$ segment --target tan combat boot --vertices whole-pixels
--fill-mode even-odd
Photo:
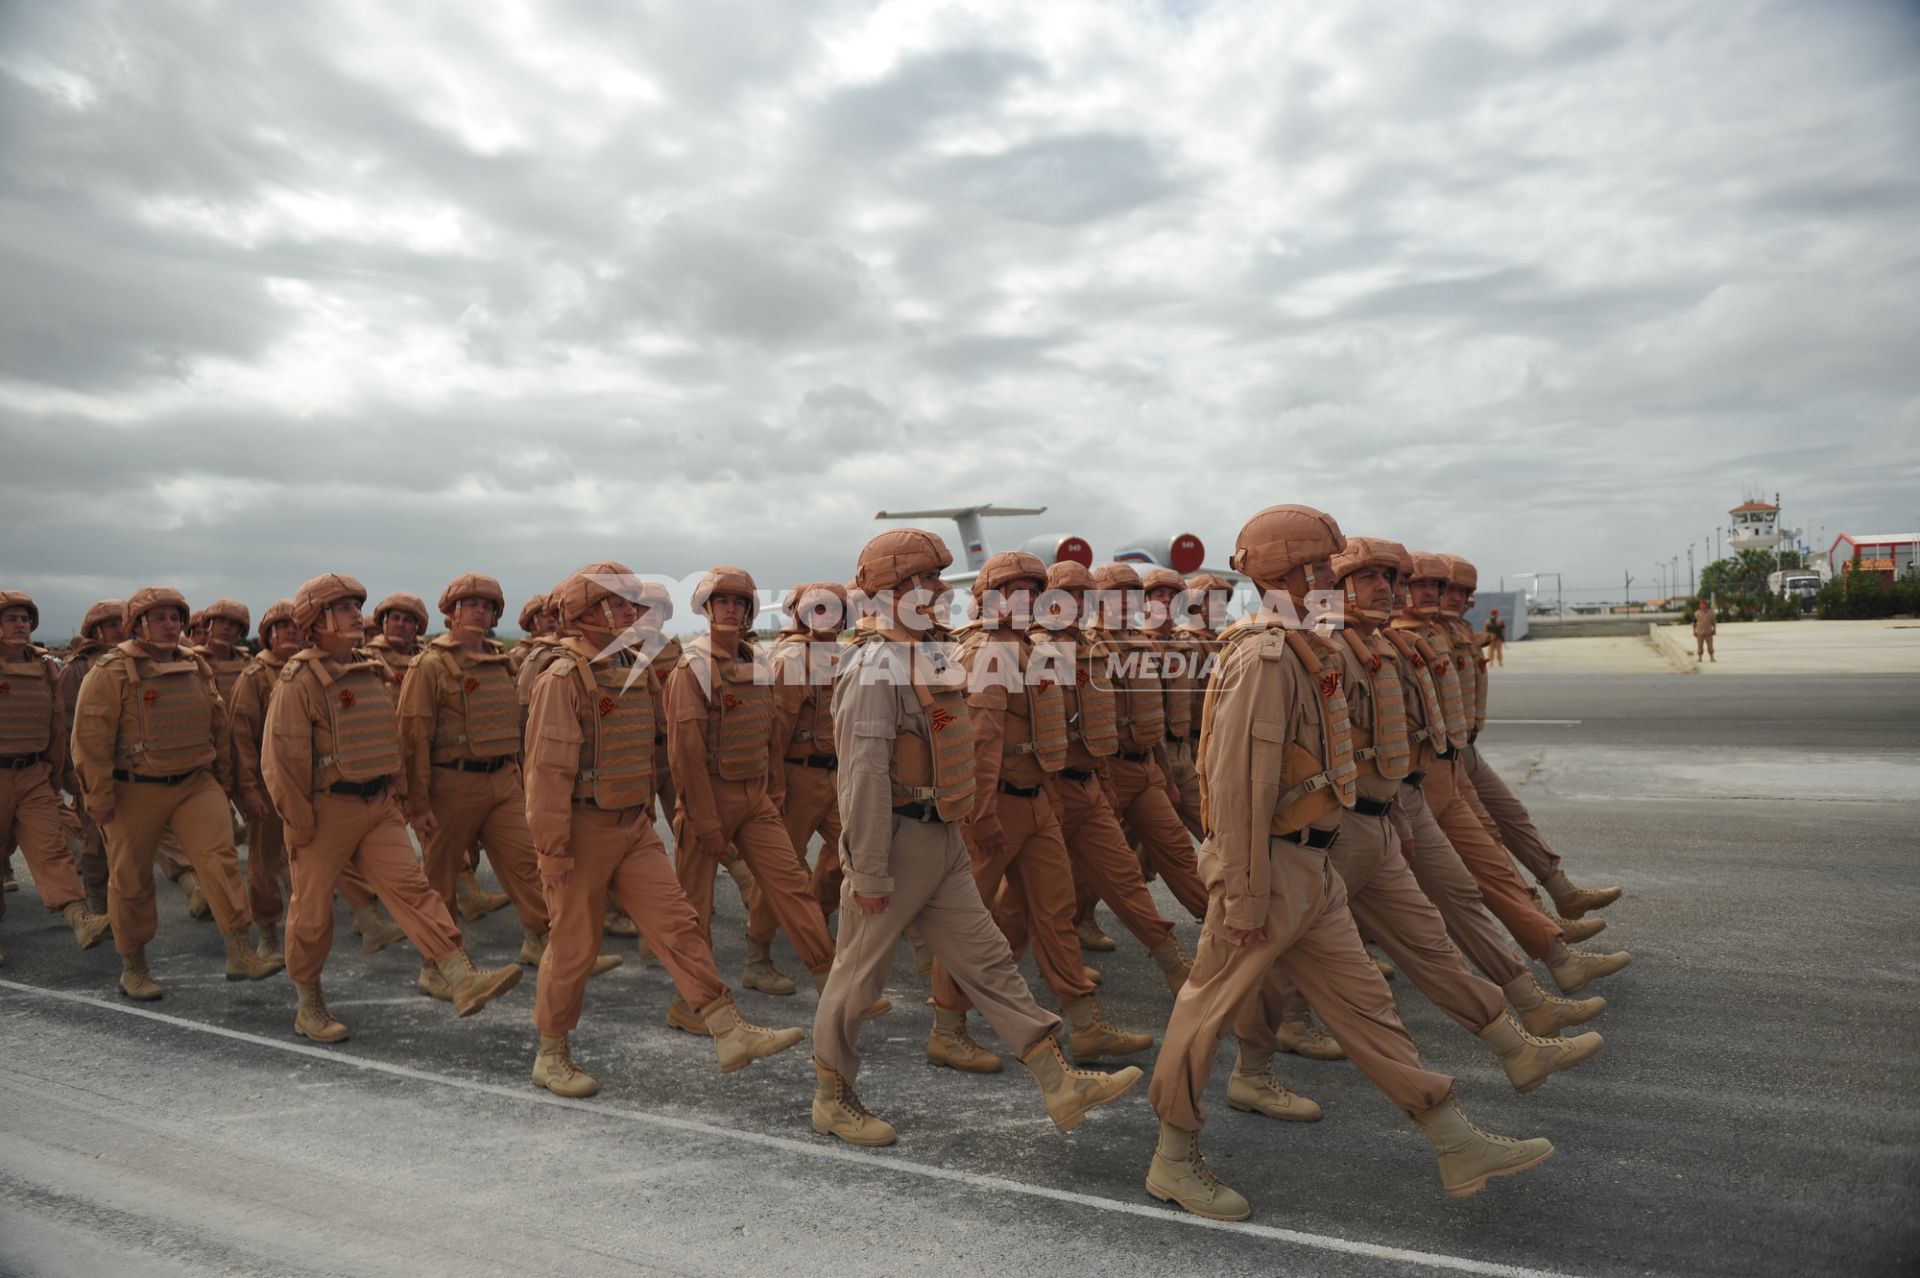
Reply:
[[[1271,1053],[1247,1048],[1243,1044],[1228,1082],[1227,1097],[1230,1107],[1238,1111],[1259,1113],[1283,1121],[1308,1122],[1317,1121],[1322,1115],[1321,1108],[1313,1101],[1294,1093],[1276,1078],[1271,1069]]]
[[[1055,1035],[1048,1034],[1022,1057],[1022,1062],[1040,1087],[1048,1113],[1061,1133],[1070,1132],[1081,1124],[1088,1111],[1116,1100],[1134,1088],[1143,1076],[1137,1067],[1130,1066],[1110,1074],[1078,1069],[1069,1064]]]
[[[1608,907],[1622,896],[1622,889],[1616,886],[1597,889],[1581,888],[1572,883],[1563,870],[1558,870],[1543,883],[1555,902],[1558,913],[1570,919],[1578,919],[1588,912]]]
[[[685,1032],[700,1036],[709,1036],[710,1032],[703,1018],[693,1010],[684,998],[676,994],[670,1005],[667,1018],[670,1025]]]
[[[1559,929],[1562,938],[1566,943],[1575,944],[1590,939],[1606,929],[1606,920],[1597,917],[1578,920],[1565,918],[1554,912],[1548,910],[1548,916]]]
[[[614,906],[609,906],[604,914],[603,931],[605,935],[624,938],[637,938],[640,934],[637,925],[631,918]]]
[[[1102,972],[1083,962],[1083,977],[1091,984],[1098,986],[1103,982]]]
[[[1624,951],[1607,954],[1596,954],[1572,949],[1563,942],[1556,942],[1544,961],[1561,992],[1569,995],[1578,993],[1594,980],[1610,975],[1628,966],[1630,962],[1630,955]]]
[[[931,976],[934,960],[934,955],[931,948],[916,926],[908,925],[904,930],[913,951],[915,971],[916,975],[924,979]]]
[[[1398,970],[1389,960],[1382,956],[1370,954],[1369,955],[1383,980],[1393,980]]]
[[[872,1114],[859,1100],[850,1082],[815,1059],[813,1063],[817,1077],[817,1089],[811,1111],[812,1126],[818,1134],[834,1136],[851,1144],[862,1146],[885,1146],[896,1142],[896,1132],[892,1125]]]
[[[1076,931],[1082,951],[1109,952],[1117,950],[1117,943],[1102,931],[1096,917],[1090,914],[1088,918],[1076,925]]]
[[[152,977],[144,956],[144,948],[129,954],[122,954],[122,975],[119,982],[120,989],[127,997],[139,1001],[156,1001],[162,997],[163,990]]]
[[[1607,1008],[1606,1000],[1598,996],[1581,1000],[1573,1000],[1545,993],[1530,972],[1526,972],[1502,988],[1524,1028],[1537,1037],[1554,1037],[1563,1029],[1592,1020]]]
[[[723,863],[723,868],[735,884],[744,907],[751,909],[751,896],[755,883],[755,879],[751,869],[744,858],[736,855],[730,860]]]
[[[398,941],[405,939],[405,934],[398,926],[384,917],[377,902],[370,901],[353,909],[353,928],[362,940],[363,951],[370,954],[375,953]]]
[[[1175,1203],[1190,1212],[1207,1219],[1226,1221],[1244,1221],[1250,1214],[1250,1205],[1245,1197],[1224,1184],[1210,1171],[1199,1150],[1197,1132],[1189,1132],[1162,1121],[1159,1140],[1146,1181],[1146,1188],[1154,1198]]]
[[[320,984],[317,980],[311,984],[294,983],[299,999],[294,1026],[296,1033],[316,1042],[330,1044],[349,1038],[349,1029],[331,1014],[323,999]]]
[[[451,1003],[454,997],[453,990],[438,965],[430,960],[423,959],[416,987],[422,993],[439,1000]]]
[[[934,1007],[934,1027],[927,1042],[926,1053],[928,1062],[972,1073],[997,1073],[1003,1069],[1004,1062],[999,1056],[982,1048],[968,1033],[966,1011],[942,1008],[936,1003]]]
[[[772,1029],[756,1025],[743,1019],[731,997],[727,995],[701,1010],[701,1019],[713,1041],[721,1072],[730,1073],[742,1069],[754,1061],[786,1051],[801,1041],[804,1035],[800,1028]]]
[[[484,972],[477,970],[466,950],[458,949],[436,963],[452,992],[456,1015],[463,1018],[478,1012],[495,998],[504,994],[518,984],[522,976],[522,969],[515,963]]]
[[[1151,1035],[1126,1031],[1114,1026],[1102,1015],[1095,996],[1089,995],[1062,1006],[1070,1031],[1070,1044],[1074,1061],[1085,1064],[1107,1056],[1123,1056],[1145,1050],[1153,1045],[1154,1039]]]
[[[256,925],[259,939],[255,952],[264,960],[284,963],[284,950],[280,933],[280,925],[276,922]]]
[[[891,1001],[882,995],[863,1014],[862,1021],[871,1021],[889,1013],[892,1009]],[[824,993],[832,968],[831,963],[814,970],[809,971],[817,993]]]
[[[0,890],[11,893],[20,890],[13,866],[12,854],[10,853],[0,865]]]
[[[562,1097],[579,1099],[594,1096],[600,1089],[596,1080],[578,1067],[571,1057],[567,1035],[542,1035],[530,1078],[534,1084]]]
[[[456,904],[462,919],[467,922],[475,922],[511,903],[511,899],[505,892],[491,892],[480,887],[473,871],[465,871],[458,876],[456,884]]]
[[[749,937],[746,944],[747,956],[741,979],[742,986],[775,996],[790,996],[796,993],[797,985],[775,967],[771,957],[771,942],[756,941]]]
[[[196,871],[188,870],[182,873],[177,883],[187,895],[187,907],[190,917],[199,920],[211,919],[211,908],[205,893],[200,884]]]
[[[1151,950],[1149,954],[1161,970],[1170,991],[1176,994],[1183,988],[1191,972],[1192,960],[1185,952],[1176,937],[1169,935],[1165,940]]]
[[[1522,1030],[1504,1010],[1499,1019],[1477,1035],[1496,1055],[1516,1091],[1525,1094],[1538,1088],[1551,1073],[1573,1068],[1595,1055],[1604,1044],[1600,1034],[1589,1032],[1566,1038],[1539,1039]]]
[[[226,961],[225,976],[228,981],[259,980],[285,968],[282,960],[269,960],[255,953],[251,944],[249,926],[243,926],[236,931],[223,934],[226,948]]]
[[[83,950],[93,948],[111,931],[111,923],[107,917],[90,911],[83,903],[77,901],[66,904],[62,910],[63,917],[72,929],[79,947]]]
[[[1348,1059],[1345,1050],[1332,1036],[1320,1028],[1309,1011],[1304,1017],[1282,1020],[1276,1030],[1276,1038],[1280,1050],[1300,1055],[1309,1059],[1321,1061],[1338,1061]]]
[[[1537,1166],[1553,1153],[1553,1145],[1544,1138],[1521,1140],[1486,1133],[1472,1124],[1458,1107],[1456,1096],[1452,1093],[1431,1110],[1412,1116],[1425,1132],[1436,1152],[1445,1190],[1450,1196],[1465,1197],[1479,1192],[1490,1178],[1519,1173]]]

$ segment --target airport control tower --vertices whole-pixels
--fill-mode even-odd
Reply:
[[[1779,545],[1783,535],[1778,526],[1780,510],[1777,495],[1775,505],[1756,500],[1744,501],[1729,511],[1728,548],[1735,553],[1748,548],[1771,552]]]

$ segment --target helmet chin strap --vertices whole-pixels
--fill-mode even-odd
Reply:
[[[1352,574],[1342,580],[1345,606],[1348,613],[1376,625],[1386,624],[1391,618],[1391,612],[1362,607],[1353,584]]]

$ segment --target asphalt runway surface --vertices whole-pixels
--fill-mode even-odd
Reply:
[[[167,998],[138,1006],[117,997],[111,944],[82,954],[28,888],[9,897],[0,980],[0,1274],[1027,1274],[1910,1274],[1920,1269],[1920,803],[1920,682],[1910,677],[1727,678],[1513,671],[1498,675],[1484,749],[1525,800],[1578,881],[1626,887],[1591,948],[1629,947],[1634,965],[1594,988],[1609,998],[1601,1056],[1524,1098],[1511,1092],[1492,1057],[1400,977],[1395,997],[1429,1065],[1456,1074],[1464,1108],[1483,1128],[1555,1141],[1550,1162],[1463,1201],[1444,1196],[1426,1139],[1349,1065],[1278,1058],[1285,1079],[1326,1107],[1323,1122],[1291,1126],[1228,1110],[1222,1097],[1233,1046],[1222,1045],[1203,1143],[1213,1168],[1255,1205],[1246,1225],[1213,1226],[1152,1201],[1141,1187],[1157,1130],[1142,1087],[1064,1138],[1049,1123],[1023,1070],[969,1077],[923,1063],[931,1014],[904,945],[889,991],[897,1010],[868,1028],[860,1095],[902,1132],[895,1148],[859,1152],[810,1132],[812,1079],[804,1047],[730,1076],[716,1073],[707,1043],[667,1028],[668,978],[633,961],[592,986],[574,1053],[604,1086],[592,1101],[564,1102],[530,1086],[532,981],[466,1022],[411,989],[418,962],[404,945],[364,956],[342,915],[326,989],[353,1038],[323,1049],[292,1035],[293,992],[284,979],[226,984],[214,927],[188,920],[180,893],[161,885],[162,932],[149,953]],[[1111,1020],[1159,1034],[1171,1001],[1149,959],[1102,910],[1121,951],[1093,957]],[[723,880],[716,932],[722,974],[735,980],[743,958],[740,901]],[[763,1024],[809,1025],[814,999],[741,992],[743,1010]],[[518,941],[510,910],[468,929],[477,957],[501,963]],[[1158,892],[1190,949],[1198,931]],[[790,976],[802,971],[783,938],[775,955]]]

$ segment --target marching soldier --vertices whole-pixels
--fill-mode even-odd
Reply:
[[[230,703],[235,682],[252,657],[241,645],[251,630],[250,612],[244,603],[230,598],[222,597],[215,600],[203,611],[205,640],[196,650],[208,663],[223,701]]]
[[[639,609],[606,580],[633,576],[622,564],[609,562],[589,565],[561,583],[553,594],[567,635],[533,686],[528,715],[526,803],[554,928],[539,970],[535,1017],[541,1040],[532,1075],[534,1083],[562,1096],[592,1096],[599,1084],[572,1060],[568,1039],[582,1012],[586,982],[598,960],[609,897],[616,899],[673,977],[681,1001],[697,1010],[724,1073],[798,1044],[801,1029],[769,1030],[744,1021],[714,965],[709,942],[667,859],[653,820],[654,702],[646,674],[635,669],[635,652],[617,642],[633,628]]]
[[[1530,1169],[1552,1154],[1550,1142],[1489,1136],[1468,1122],[1456,1103],[1452,1078],[1424,1069],[1384,981],[1363,946],[1326,852],[1338,836],[1340,813],[1357,799],[1353,739],[1331,639],[1300,628],[1306,594],[1346,542],[1330,515],[1303,506],[1281,505],[1261,510],[1240,530],[1231,564],[1263,591],[1263,608],[1228,629],[1204,699],[1199,769],[1208,837],[1200,857],[1212,899],[1191,978],[1178,994],[1149,1092],[1162,1128],[1147,1180],[1148,1192],[1210,1219],[1238,1220],[1250,1214],[1248,1201],[1212,1175],[1199,1151],[1203,1096],[1224,1026],[1274,967],[1309,998],[1364,1073],[1424,1129],[1436,1151],[1445,1188],[1456,1197],[1478,1192],[1489,1178]]]
[[[109,919],[90,910],[67,843],[62,804],[55,789],[55,780],[67,773],[68,719],[60,692],[60,663],[30,641],[40,619],[34,599],[22,592],[0,589],[0,840],[9,851],[17,844],[25,856],[44,908],[63,915],[83,950],[96,946],[109,930]]]
[[[1190,963],[1173,932],[1173,925],[1159,911],[1143,879],[1139,858],[1128,845],[1102,781],[1102,769],[1119,748],[1116,697],[1103,672],[1096,674],[1097,652],[1078,628],[1078,619],[1086,615],[1086,594],[1094,585],[1090,571],[1068,559],[1048,567],[1042,623],[1056,643],[1072,646],[1076,656],[1073,681],[1061,680],[1068,725],[1068,752],[1064,767],[1047,783],[1077,877],[1096,899],[1105,901],[1123,925],[1147,948],[1171,990],[1176,991],[1185,983]],[[1092,917],[1086,891],[1081,890],[1080,925]]]
[[[1144,615],[1140,633],[1160,646],[1162,688],[1166,713],[1165,777],[1174,792],[1173,809],[1193,840],[1202,837],[1193,749],[1198,735],[1200,703],[1210,651],[1204,635],[1194,627],[1178,625],[1184,607],[1193,607],[1186,582],[1172,569],[1156,566],[1141,576]]]
[[[678,879],[710,938],[714,877],[731,844],[744,858],[776,921],[788,935],[818,990],[824,987],[833,964],[834,946],[811,894],[805,867],[789,840],[779,812],[785,773],[771,771],[776,729],[772,672],[747,630],[758,607],[754,584],[745,570],[724,565],[708,571],[696,589],[693,602],[709,617],[709,632],[689,643],[667,686],[668,744],[678,803],[673,826]],[[705,1032],[691,1005],[677,999],[669,1010],[670,1022],[690,1032]],[[891,1009],[884,1000],[868,1010],[875,1016]]]
[[[966,676],[933,639],[931,608],[948,593],[938,574],[952,562],[941,539],[920,530],[900,529],[878,535],[861,551],[855,586],[873,602],[877,615],[862,621],[834,684],[833,700],[840,806],[845,825],[841,949],[819,1004],[814,1030],[818,1089],[811,1109],[814,1131],[860,1145],[891,1145],[896,1130],[862,1106],[853,1087],[861,1063],[856,1039],[870,1001],[880,992],[904,926],[916,922],[939,961],[1033,1075],[1056,1127],[1072,1131],[1090,1109],[1114,1101],[1138,1084],[1141,1071],[1131,1066],[1110,1076],[1075,1069],[1061,1051],[1059,1019],[1037,1006],[976,886],[958,823],[973,811],[975,757],[966,702]]]
[[[425,604],[419,597],[403,592],[396,592],[386,597],[375,607],[371,620],[372,636],[365,646],[387,665],[397,680],[403,679],[409,666],[420,650],[419,638],[428,628],[430,620]]]
[[[1073,1058],[1080,1063],[1143,1051],[1152,1046],[1152,1036],[1116,1028],[1101,1012],[1074,930],[1075,891],[1070,861],[1046,783],[1067,761],[1067,726],[1061,678],[1073,678],[1073,653],[1063,647],[1037,653],[1032,629],[1034,603],[1044,588],[1045,566],[1036,555],[1003,551],[984,562],[972,586],[979,619],[961,628],[957,656],[967,675],[967,703],[974,740],[974,796],[971,811],[960,823],[981,899],[991,905],[1005,893],[1018,899],[1022,942],[1030,928],[1040,973],[1063,1006]],[[999,1072],[1004,1062],[972,1040],[965,1023],[970,1001],[954,975],[937,961],[932,968],[935,1026],[927,1046],[928,1061],[969,1072]]]
[[[1321,634],[1331,642],[1319,658],[1345,691],[1355,767],[1354,805],[1342,809],[1328,861],[1341,877],[1356,926],[1390,955],[1424,994],[1495,1053],[1514,1088],[1524,1093],[1539,1087],[1550,1073],[1576,1067],[1600,1050],[1600,1035],[1536,1038],[1518,1025],[1505,1010],[1501,988],[1470,970],[1450,939],[1441,911],[1420,889],[1402,853],[1403,833],[1396,816],[1396,799],[1416,759],[1408,692],[1395,650],[1379,631],[1392,620],[1397,575],[1405,549],[1383,539],[1354,537],[1332,559],[1329,580],[1345,592],[1342,624]],[[1284,1118],[1297,1118],[1292,1095],[1270,1075],[1270,1057],[1278,1045],[1275,1031],[1292,993],[1270,972],[1262,998],[1246,1001],[1234,1023],[1242,1052],[1228,1088],[1229,1104]]]
[[[188,606],[177,590],[145,586],[128,600],[125,617],[132,638],[100,656],[80,687],[72,732],[74,764],[88,811],[105,836],[109,858],[109,914],[123,969],[119,987],[131,998],[148,1002],[162,997],[143,953],[158,927],[153,894],[154,859],[161,833],[172,831],[199,878],[226,945],[228,980],[261,979],[281,969],[281,964],[259,958],[252,950],[249,915],[235,849],[229,800],[232,760],[226,713],[205,660],[180,646]]]
[[[1442,555],[1448,574],[1441,596],[1440,623],[1452,643],[1457,667],[1464,663],[1462,677],[1473,685],[1470,697],[1463,681],[1463,707],[1469,710],[1471,722],[1461,758],[1478,801],[1495,824],[1501,842],[1552,896],[1558,914],[1571,921],[1618,901],[1623,892],[1616,886],[1597,889],[1579,888],[1567,877],[1560,860],[1534,827],[1529,812],[1477,750],[1477,741],[1486,721],[1488,659],[1478,656],[1477,638],[1464,620],[1477,586],[1477,568],[1460,556]],[[1595,919],[1583,936],[1595,934],[1605,925]]]
[[[299,995],[294,1030],[317,1043],[345,1040],[350,1031],[326,1008],[320,980],[333,941],[333,893],[345,869],[352,866],[375,889],[415,948],[449,991],[457,1016],[469,1016],[518,983],[522,969],[512,964],[486,972],[476,971],[446,904],[422,876],[402,814],[408,777],[401,754],[390,667],[379,657],[363,648],[365,588],[345,574],[324,574],[303,584],[293,600],[293,624],[310,644],[285,662],[268,707],[262,765],[263,781],[284,824],[293,887],[285,941],[287,970]],[[432,992],[423,972],[422,992]]]
[[[408,667],[399,695],[399,737],[406,782],[408,820],[423,836],[423,873],[452,912],[458,905],[457,884],[468,850],[483,841],[499,878],[512,900],[524,931],[519,961],[537,966],[547,941],[549,918],[526,814],[519,755],[522,743],[520,708],[505,646],[487,638],[505,603],[497,581],[481,573],[463,573],[447,586],[438,600],[448,631],[425,646]],[[437,997],[447,996],[431,969],[422,968],[422,985]],[[595,975],[620,965],[617,956],[604,956],[595,964]]]
[[[127,639],[124,627],[124,601],[111,599],[94,602],[84,615],[79,640],[73,644],[61,672],[60,695],[67,725],[72,724],[81,682],[101,654]],[[73,809],[81,828],[73,856],[85,890],[87,907],[92,913],[104,915],[107,911],[108,869],[103,835],[87,811],[83,798],[83,789],[74,770],[71,753],[63,749],[66,760],[61,787],[73,799]]]
[[[780,632],[768,656],[776,683],[774,698],[774,740],[780,743],[784,776],[782,816],[791,845],[805,867],[807,849],[816,833],[822,840],[819,868],[810,876],[810,889],[825,918],[832,907],[821,895],[824,882],[832,881],[837,896],[838,869],[837,848],[841,834],[834,774],[837,769],[831,718],[831,680],[840,652],[838,636],[846,622],[847,596],[839,582],[815,582],[793,588],[781,607],[792,623]],[[764,892],[756,885],[750,896],[744,986],[777,996],[793,995],[796,985],[773,965],[770,948],[777,924]]]
[[[520,611],[518,622],[525,638],[510,650],[510,670],[517,678],[525,659],[538,641],[556,639],[557,626],[548,595],[536,595],[527,600]]]

